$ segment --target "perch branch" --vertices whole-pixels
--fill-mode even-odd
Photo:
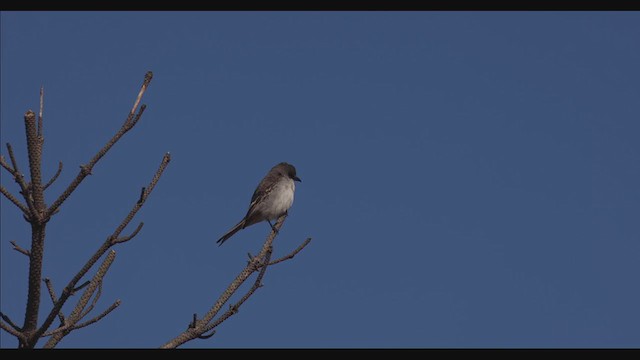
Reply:
[[[196,322],[195,326],[189,328],[174,338],[170,340],[161,346],[163,348],[175,348],[189,341],[199,337],[207,331],[210,323],[229,299],[250,276],[253,272],[257,271],[261,264],[260,264],[271,250],[273,241],[284,222],[287,215],[285,214],[279,217],[272,231],[266,240],[257,256],[253,257],[244,268],[228,286],[224,292],[220,296],[208,312],[203,316],[202,320]]]
[[[268,266],[263,266],[269,263],[272,253],[272,248],[269,248],[262,262],[260,263],[256,263],[256,267],[261,269],[253,285],[252,286],[239,301],[229,307],[229,309],[217,319],[210,324],[205,327],[205,332],[211,330],[212,330],[230,317],[238,312],[241,305],[249,299],[258,288],[262,287],[262,280]]]

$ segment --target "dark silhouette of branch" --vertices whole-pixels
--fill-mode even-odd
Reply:
[[[57,297],[53,288],[53,286],[50,279],[48,278],[44,278],[43,281],[44,281],[48,291],[53,304],[55,304],[57,300]],[[59,319],[62,327],[63,326],[64,326],[66,321],[64,315],[61,310],[58,314]]]
[[[140,91],[128,116],[120,129],[98,152],[87,164],[81,165],[81,169],[75,179],[70,183],[66,189],[53,203],[48,210],[48,216],[51,216],[58,208],[75,190],[84,179],[86,176],[90,175],[94,166],[111,148],[120,138],[130,130],[131,130],[140,118],[146,107],[143,105],[139,110],[137,116],[135,114],[142,97],[146,91],[153,76],[152,72],[147,72]]]
[[[141,104],[141,100],[149,85],[153,74],[148,71],[133,105],[120,129],[111,138],[86,164],[80,166],[80,172],[49,207],[44,202],[44,191],[57,180],[64,165],[59,161],[58,169],[51,179],[43,185],[41,168],[44,139],[43,125],[44,99],[44,89],[40,88],[40,107],[38,116],[31,110],[26,112],[24,118],[29,164],[30,182],[26,181],[24,175],[20,172],[11,143],[6,143],[11,165],[0,155],[0,165],[11,174],[18,185],[24,202],[11,194],[4,186],[0,186],[0,192],[22,211],[26,220],[30,223],[32,235],[31,248],[27,250],[12,242],[14,249],[29,257],[29,270],[27,300],[24,323],[21,328],[9,326],[6,320],[2,320],[2,328],[17,337],[21,348],[33,348],[50,326],[56,317],[60,318],[61,326],[48,334],[57,333],[49,339],[48,345],[53,346],[72,330],[83,327],[100,320],[119,305],[119,301],[99,315],[81,324],[77,324],[79,320],[88,315],[94,308],[101,295],[101,280],[108,266],[114,255],[109,254],[93,280],[78,287],[78,283],[108,250],[116,244],[130,240],[138,234],[142,227],[142,223],[129,235],[120,237],[121,233],[135,216],[154,188],[170,160],[168,152],[164,157],[161,164],[150,184],[144,188],[140,197],[132,209],[122,222],[62,290],[61,297],[57,297],[49,279],[45,280],[53,306],[43,323],[38,327],[44,246],[46,225],[50,218],[59,211],[60,207],[77,188],[86,176],[90,174],[97,163],[113,146],[120,138],[138,123],[147,106]],[[83,288],[87,283],[86,288],[70,318],[65,319],[61,310],[71,295]],[[94,294],[93,301],[88,303]]]
[[[263,260],[255,264],[259,268],[261,269],[252,286],[242,297],[239,301],[229,307],[229,309],[218,318],[210,324],[205,327],[205,332],[213,329],[233,315],[237,314],[241,305],[248,300],[251,295],[259,288],[263,286],[262,283],[262,279],[265,273],[268,266],[263,266],[269,263],[272,253],[272,247],[268,249],[266,254]],[[212,337],[213,333],[209,336],[204,338]]]
[[[10,326],[15,330],[18,331],[22,331],[22,329],[13,322],[8,316],[1,312],[0,313],[0,317]]]
[[[0,185],[0,192],[9,200],[21,210],[24,214],[28,216],[30,212],[29,213],[29,209],[10,193],[4,186]]]
[[[43,190],[45,190],[52,184],[53,184],[58,177],[60,175],[63,168],[63,164],[60,160],[59,162],[58,168],[57,170],[53,177],[44,185]]]
[[[11,240],[10,242],[12,245],[14,250],[15,250],[29,257],[30,255],[30,254],[29,250],[27,250],[19,246],[15,241]]]
[[[96,272],[90,283],[85,289],[74,309],[72,311],[67,318],[64,327],[65,329],[52,335],[43,347],[50,348],[55,347],[62,338],[71,332],[78,321],[82,318],[84,310],[94,293],[100,286],[104,277],[115,259],[116,253],[115,251],[111,250]]]
[[[219,297],[209,311],[199,321],[194,313],[193,320],[186,330],[181,333],[161,346],[163,348],[175,348],[185,343],[194,339],[201,339],[210,338],[215,332],[214,328],[238,312],[240,306],[254,294],[256,290],[262,286],[262,280],[268,267],[269,267],[273,246],[273,242],[285,220],[288,215],[284,214],[278,219],[271,232],[264,243],[259,253],[255,256],[251,256],[245,267],[227,287]],[[255,272],[259,272],[251,288],[235,303],[229,307],[229,309],[216,319],[216,317],[222,308],[238,290],[241,285]],[[290,259],[305,246],[310,240],[294,252]]]
[[[24,342],[26,340],[26,336],[22,333],[22,329],[21,329],[14,324],[7,316],[1,313],[0,313],[2,320],[1,322],[0,320],[0,328],[4,330],[14,336],[17,337],[20,342]]]
[[[73,293],[75,286],[80,280],[107,251],[112,246],[118,243],[113,240],[117,239],[119,234],[135,215],[144,204],[144,200],[141,204],[137,200],[133,208],[114,232],[114,233],[108,236],[101,246],[67,285],[64,289],[60,297],[38,331],[39,337],[48,329],[56,315],[60,310],[67,300]],[[165,153],[161,163],[152,180],[147,187],[145,199],[150,195],[162,174],[168,165],[171,158],[169,153]]]
[[[72,290],[72,295],[73,295],[91,283],[90,282],[89,279],[82,284],[78,286]]]
[[[268,265],[269,266],[291,259],[296,255],[303,249],[311,242],[311,238],[307,238],[301,245],[292,252],[291,253],[276,260],[269,262]]]
[[[137,235],[144,225],[144,224],[142,221],[135,230],[129,235],[113,239],[113,242],[114,244],[126,242],[130,240]],[[138,202],[138,204],[143,204],[140,202]]]
[[[10,159],[12,163],[12,170],[14,171],[9,170],[8,166],[6,163],[2,165],[13,175],[15,181],[19,186],[22,194],[29,209],[30,214],[36,212],[35,205],[34,205],[32,196],[30,194],[30,189],[29,185],[25,182],[24,175],[20,172],[12,147],[10,143],[6,143],[7,150],[9,154]]]
[[[73,327],[73,330],[79,329],[90,325],[100,320],[106,316],[114,310],[121,304],[121,300],[116,300],[115,302],[102,312],[102,313],[95,317],[89,320],[82,323],[78,324]]]

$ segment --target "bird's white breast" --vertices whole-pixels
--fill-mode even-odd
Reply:
[[[284,179],[280,181],[269,195],[268,199],[265,199],[265,206],[263,210],[266,216],[270,220],[275,220],[281,215],[288,211],[288,210],[292,205],[294,199],[295,185],[294,181],[291,179]]]

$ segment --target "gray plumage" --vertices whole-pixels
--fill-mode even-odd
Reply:
[[[273,229],[273,227],[270,221],[275,220],[282,215],[286,213],[293,203],[295,188],[295,181],[302,182],[296,175],[296,170],[294,166],[285,162],[282,162],[273,167],[262,180],[258,185],[253,194],[249,208],[244,218],[217,241],[221,245],[238,231],[252,225],[266,220]]]

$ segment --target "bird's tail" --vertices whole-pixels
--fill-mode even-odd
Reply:
[[[245,220],[244,218],[243,220],[238,223],[218,240],[217,239],[217,244],[218,242],[220,247],[223,243],[237,232],[240,230],[244,228]]]

